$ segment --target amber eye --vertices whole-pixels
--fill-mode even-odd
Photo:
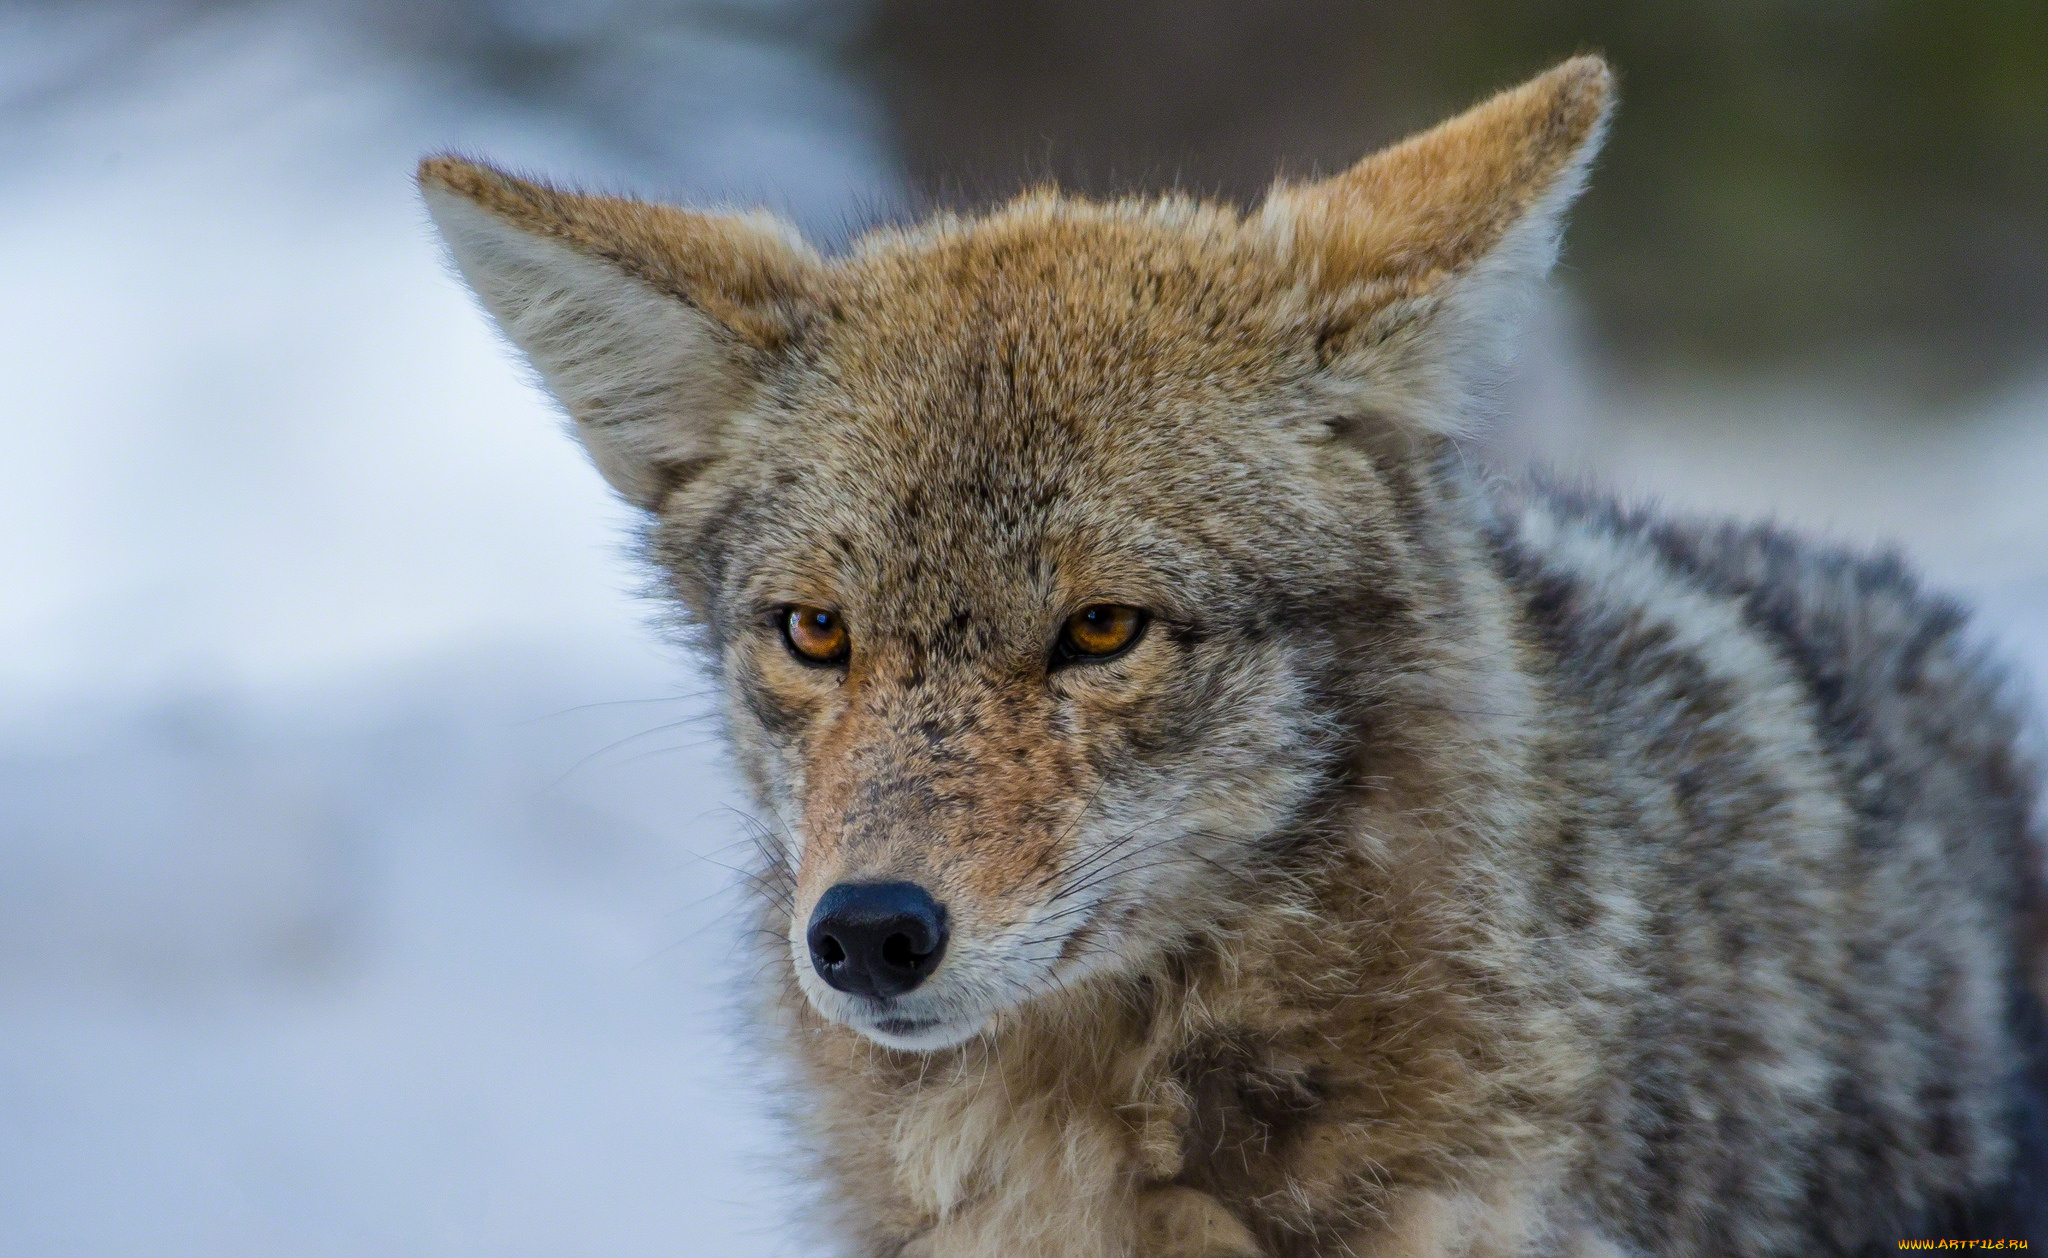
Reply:
[[[1145,612],[1137,608],[1121,605],[1099,604],[1085,607],[1070,616],[1063,627],[1058,647],[1060,658],[1067,660],[1104,659],[1124,651],[1136,642],[1146,624]]]
[[[817,607],[800,605],[787,608],[782,617],[782,630],[790,650],[803,662],[816,665],[836,664],[844,660],[849,653],[850,639],[841,616],[835,611]]]

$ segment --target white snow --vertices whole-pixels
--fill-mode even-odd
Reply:
[[[732,887],[746,832],[716,761],[700,680],[656,637],[629,552],[629,521],[444,267],[409,182],[420,153],[450,145],[600,183],[619,183],[606,140],[378,50],[312,5],[201,12],[139,40],[167,10],[0,9],[0,415],[0,1245],[8,1255],[784,1253],[802,1175],[775,1164],[765,1088],[728,1011],[735,973],[752,965]],[[888,202],[894,185],[856,93],[795,53],[709,32],[676,53],[690,69],[666,188],[710,201],[767,195],[828,231],[843,204]],[[88,90],[58,90],[102,57],[113,61]]]

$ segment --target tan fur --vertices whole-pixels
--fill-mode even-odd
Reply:
[[[827,1231],[853,1253],[931,1257],[1844,1253],[1907,1217],[1995,1185],[2013,1148],[2002,1110],[2021,1055],[2004,1024],[2014,904],[2033,788],[1982,672],[1911,586],[1841,578],[1829,555],[1784,560],[1771,537],[1679,531],[1473,480],[1449,439],[1472,425],[1527,288],[1545,272],[1610,108],[1611,75],[1582,57],[1327,181],[1279,187],[1254,214],[1177,198],[1092,204],[1037,191],[987,214],[872,234],[845,257],[821,260],[774,223],[564,193],[455,158],[430,158],[419,177],[463,274],[564,402],[605,475],[650,514],[649,548],[726,691],[728,732],[763,814],[770,1018],[806,1090],[798,1125],[831,1174]],[[832,991],[810,970],[803,934],[816,900],[835,883],[913,880],[947,906],[953,942],[926,984],[886,1003]],[[1064,664],[1053,649],[1066,616],[1101,601],[1146,609],[1146,635],[1112,662]],[[843,670],[796,660],[773,628],[790,605],[838,611],[854,641]]]

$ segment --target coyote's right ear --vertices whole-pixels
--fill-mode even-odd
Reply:
[[[458,158],[442,156],[424,160],[417,174],[424,199],[462,274],[510,340],[525,354],[572,418],[596,465],[618,492],[642,508],[656,508],[667,491],[733,448],[749,402],[769,362],[801,330],[817,259],[791,228],[770,217],[705,214],[621,199],[567,193]]]

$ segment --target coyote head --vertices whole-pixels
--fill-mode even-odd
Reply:
[[[1474,392],[1500,364],[1509,314],[1554,257],[1560,212],[1579,187],[1609,106],[1610,74],[1581,57],[1324,182],[1280,185],[1250,213],[1175,197],[1091,204],[1037,191],[985,215],[869,234],[842,257],[822,258],[773,217],[705,213],[560,191],[450,156],[424,162],[420,186],[462,274],[569,413],[599,470],[649,517],[653,551],[722,683],[738,763],[779,826],[790,963],[817,1012],[891,1047],[926,1051],[962,1041],[1049,988],[1137,965],[1215,918],[1231,889],[1352,773],[1378,684],[1411,665],[1441,558],[1413,524],[1431,491],[1422,469],[1474,411]]]

